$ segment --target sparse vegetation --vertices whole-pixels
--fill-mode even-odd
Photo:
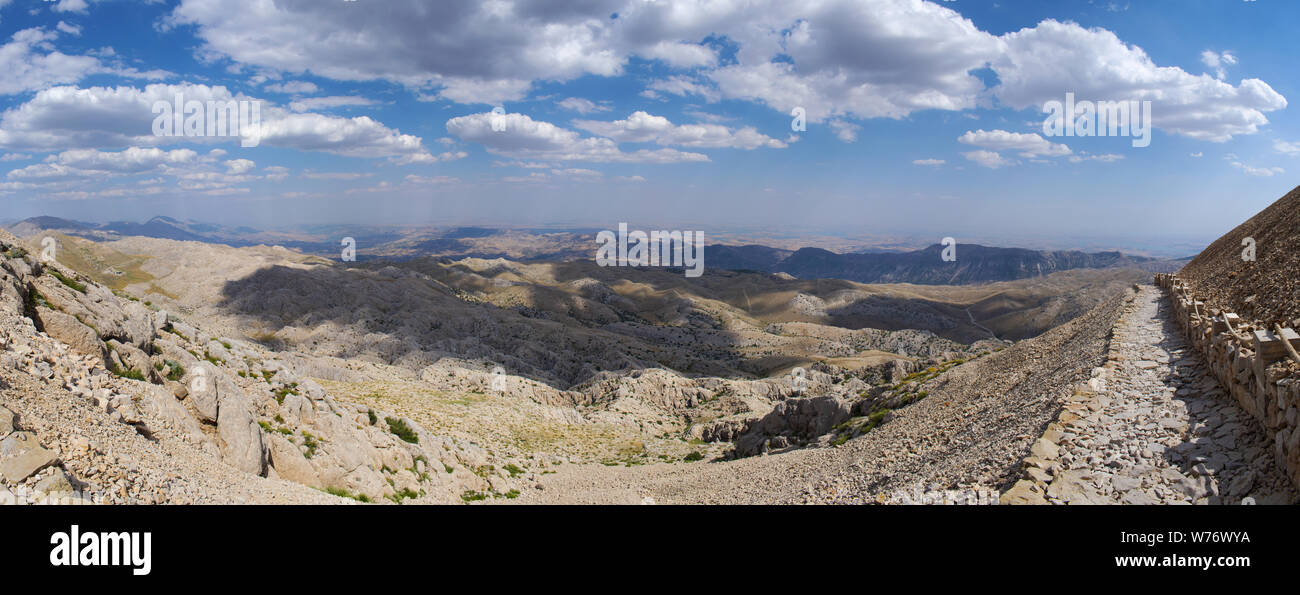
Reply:
[[[385,420],[389,427],[390,431],[400,439],[406,442],[415,444],[419,442],[418,435],[401,419],[386,416]]]
[[[365,503],[371,503],[372,501],[369,497],[364,494],[358,494],[354,495],[342,488],[334,487],[333,486],[325,488],[325,492],[338,497],[348,498]]]
[[[278,404],[283,404],[285,398],[289,395],[300,395],[296,389],[298,384],[295,382],[282,387],[274,391],[274,397]]]
[[[418,498],[420,494],[408,488],[403,488],[403,489],[388,497],[395,503],[400,503],[402,500]]]
[[[117,376],[124,378],[141,381],[145,381],[146,379],[143,373],[136,369],[135,368],[123,369],[113,364],[110,368],[110,372]]]
[[[29,307],[38,306],[53,310],[58,310],[49,303],[39,291],[32,287],[28,295]]]
[[[69,288],[81,293],[86,293],[86,288],[85,284],[79,282],[74,279],[64,275],[55,269],[52,268],[48,270],[53,277]]]
[[[303,444],[306,448],[304,455],[305,458],[310,459],[314,456],[319,445],[317,438],[313,435],[305,431],[302,432]]]

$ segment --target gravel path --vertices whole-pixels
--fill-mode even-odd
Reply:
[[[1077,411],[1081,418],[1069,420],[1060,441],[1063,469],[1047,494],[1051,502],[1149,504],[1239,504],[1246,496],[1261,504],[1295,502],[1295,492],[1276,467],[1269,441],[1256,429],[1254,420],[1227,397],[1193,351],[1187,347],[1168,316],[1167,305],[1156,288],[1145,286],[1115,331],[1121,358],[1102,380],[1102,389],[1092,401]]]

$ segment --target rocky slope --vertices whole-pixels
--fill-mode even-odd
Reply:
[[[1016,436],[1053,406],[1050,394],[1064,368],[1087,356],[1098,305],[1112,303],[1126,282],[1122,273],[1070,272],[1018,284],[943,289],[796,280],[781,276],[719,272],[690,284],[668,271],[613,271],[579,263],[530,263],[473,259],[342,265],[277,247],[240,248],[140,237],[90,245],[59,235],[58,252],[83,269],[37,262],[6,236],[4,268],[14,358],[3,369],[15,378],[4,402],[49,451],[77,451],[54,427],[67,427],[75,439],[101,423],[130,432],[117,466],[149,448],[176,449],[196,461],[219,462],[231,485],[251,486],[239,498],[265,502],[283,484],[304,497],[326,497],[301,486],[382,502],[534,501],[560,477],[605,477],[619,469],[652,469],[686,477],[718,466],[703,461],[817,460],[816,470],[858,465],[834,454],[875,443],[884,452],[924,452],[926,480],[998,482]],[[1024,316],[1041,316],[1044,327],[1075,319],[1019,347],[991,338],[967,345],[924,331],[867,329],[870,316],[895,317],[905,308],[909,319],[967,326],[983,338]],[[120,501],[224,501],[201,486],[177,491],[144,480],[137,498],[129,487]],[[63,420],[47,393],[98,412],[87,420],[43,426],[38,420]],[[938,447],[945,431],[990,447],[976,455]],[[899,482],[865,484],[855,476],[850,502]],[[90,482],[85,465],[60,465],[73,482]],[[47,478],[35,470],[8,487],[28,489]],[[141,477],[165,470],[141,454]],[[993,420],[974,426],[951,426],[983,415]],[[1015,402],[1009,417],[999,409],[1002,396]],[[941,472],[946,459],[961,473]],[[922,430],[937,423],[939,439]]]
[[[762,414],[797,392],[789,378],[689,378],[660,366],[594,371],[575,383],[562,383],[544,366],[554,358],[536,347],[513,359],[535,366],[542,380],[518,374],[519,363],[507,374],[493,370],[492,361],[439,351],[419,365],[395,358],[340,357],[310,348],[306,339],[292,342],[303,350],[274,350],[233,330],[248,329],[237,317],[205,316],[203,283],[184,300],[144,291],[168,307],[112,290],[56,262],[40,263],[13,238],[5,235],[2,260],[5,304],[5,404],[54,458],[5,485],[16,490],[31,490],[52,463],[98,498],[123,502],[225,501],[244,498],[232,490],[174,489],[154,475],[179,483],[189,480],[140,454],[151,448],[178,449],[197,464],[220,462],[230,484],[261,485],[254,478],[281,480],[365,500],[453,502],[512,497],[536,487],[536,477],[558,464],[684,460],[699,450],[716,456],[726,445],[694,444],[703,425],[724,417]],[[94,452],[97,447],[78,448],[83,436],[98,436],[88,423],[132,431],[109,465],[82,465],[67,453]],[[346,285],[360,309],[411,290],[411,286],[382,287],[393,272],[381,270],[372,286],[363,270]],[[813,367],[807,371],[807,393],[863,390],[869,385],[836,366]],[[528,322],[529,318],[437,292],[449,307],[445,315],[468,315],[457,324],[500,317]],[[197,274],[184,257],[209,247],[188,243],[177,261],[145,266],[170,284]],[[229,261],[254,270],[269,258],[284,266],[312,267],[311,258],[292,262],[281,249],[257,248]],[[888,378],[905,373],[925,359],[885,353],[872,365],[855,365]],[[960,351],[964,347],[926,335],[904,333],[887,341],[923,356],[941,345]],[[119,473],[123,465],[140,471],[139,481],[123,475],[124,494],[103,496],[108,487],[92,480],[93,473]],[[351,336],[336,326],[332,344],[365,351],[392,336]],[[846,331],[837,340],[853,344],[885,340],[879,331]],[[69,414],[50,400],[97,412],[92,419],[60,424]],[[446,395],[447,411],[430,404],[434,395]],[[552,336],[564,339],[566,328],[551,322]],[[268,488],[253,501],[269,501],[278,489]],[[316,287],[315,299],[340,293]],[[267,297],[277,308],[293,302]],[[838,352],[853,356],[859,350],[845,347]],[[514,329],[516,340],[532,336]],[[71,254],[64,241],[58,253]],[[69,429],[49,436],[51,428]]]
[[[459,502],[465,493],[508,494],[512,483],[529,480],[495,472],[500,463],[474,445],[431,434],[413,420],[368,406],[341,402],[261,346],[203,331],[171,315],[114,293],[54,263],[39,263],[11,236],[1,234],[0,243],[0,406],[4,406],[0,462],[5,492],[27,496],[76,491],[91,500],[113,502],[318,502],[333,499],[324,492],[371,501]]]
[[[1300,265],[1300,186],[1285,195],[1268,207],[1219,238],[1197,256],[1177,274],[1186,281],[1196,295],[1210,306],[1268,323],[1280,323],[1285,327],[1300,327],[1300,279],[1297,275]],[[1247,239],[1253,240],[1255,261],[1243,259]]]
[[[1113,295],[1081,317],[1037,337],[944,370],[918,375],[912,386],[893,388],[860,403],[869,406],[895,407],[877,418],[854,419],[818,447],[692,466],[657,464],[633,467],[564,467],[539,479],[545,490],[526,492],[517,502],[576,503],[869,503],[916,502],[932,496],[945,500],[973,498],[986,502],[1014,482],[1034,440],[1055,416],[1075,385],[1089,378],[1090,370],[1101,363],[1114,322],[1133,293]]]

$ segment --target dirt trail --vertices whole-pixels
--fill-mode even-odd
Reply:
[[[995,340],[999,340],[996,334],[990,329],[982,325],[978,322],[975,319],[969,308],[966,308],[965,311],[967,313],[970,320],[971,324],[989,333],[991,337]]]

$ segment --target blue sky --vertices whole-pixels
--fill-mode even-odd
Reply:
[[[137,2],[124,0],[0,0],[0,218],[49,214],[90,220],[143,219],[157,214],[266,227],[319,223],[574,225],[756,229],[809,235],[930,235],[1063,247],[1108,245],[1180,252],[1216,237],[1290,190],[1300,169],[1300,123],[1287,104],[1297,95],[1291,45],[1300,5],[1281,1],[1088,2],[871,0],[707,2],[624,0],[461,2],[307,0]],[[1093,101],[1151,100],[1155,128],[1148,147],[1132,147],[1129,138],[1044,136],[1042,105],[1067,93]],[[152,133],[152,103],[178,94],[194,99],[259,101],[264,128],[257,147],[242,146],[238,137],[161,137]],[[791,130],[792,106],[808,113],[806,131]]]

